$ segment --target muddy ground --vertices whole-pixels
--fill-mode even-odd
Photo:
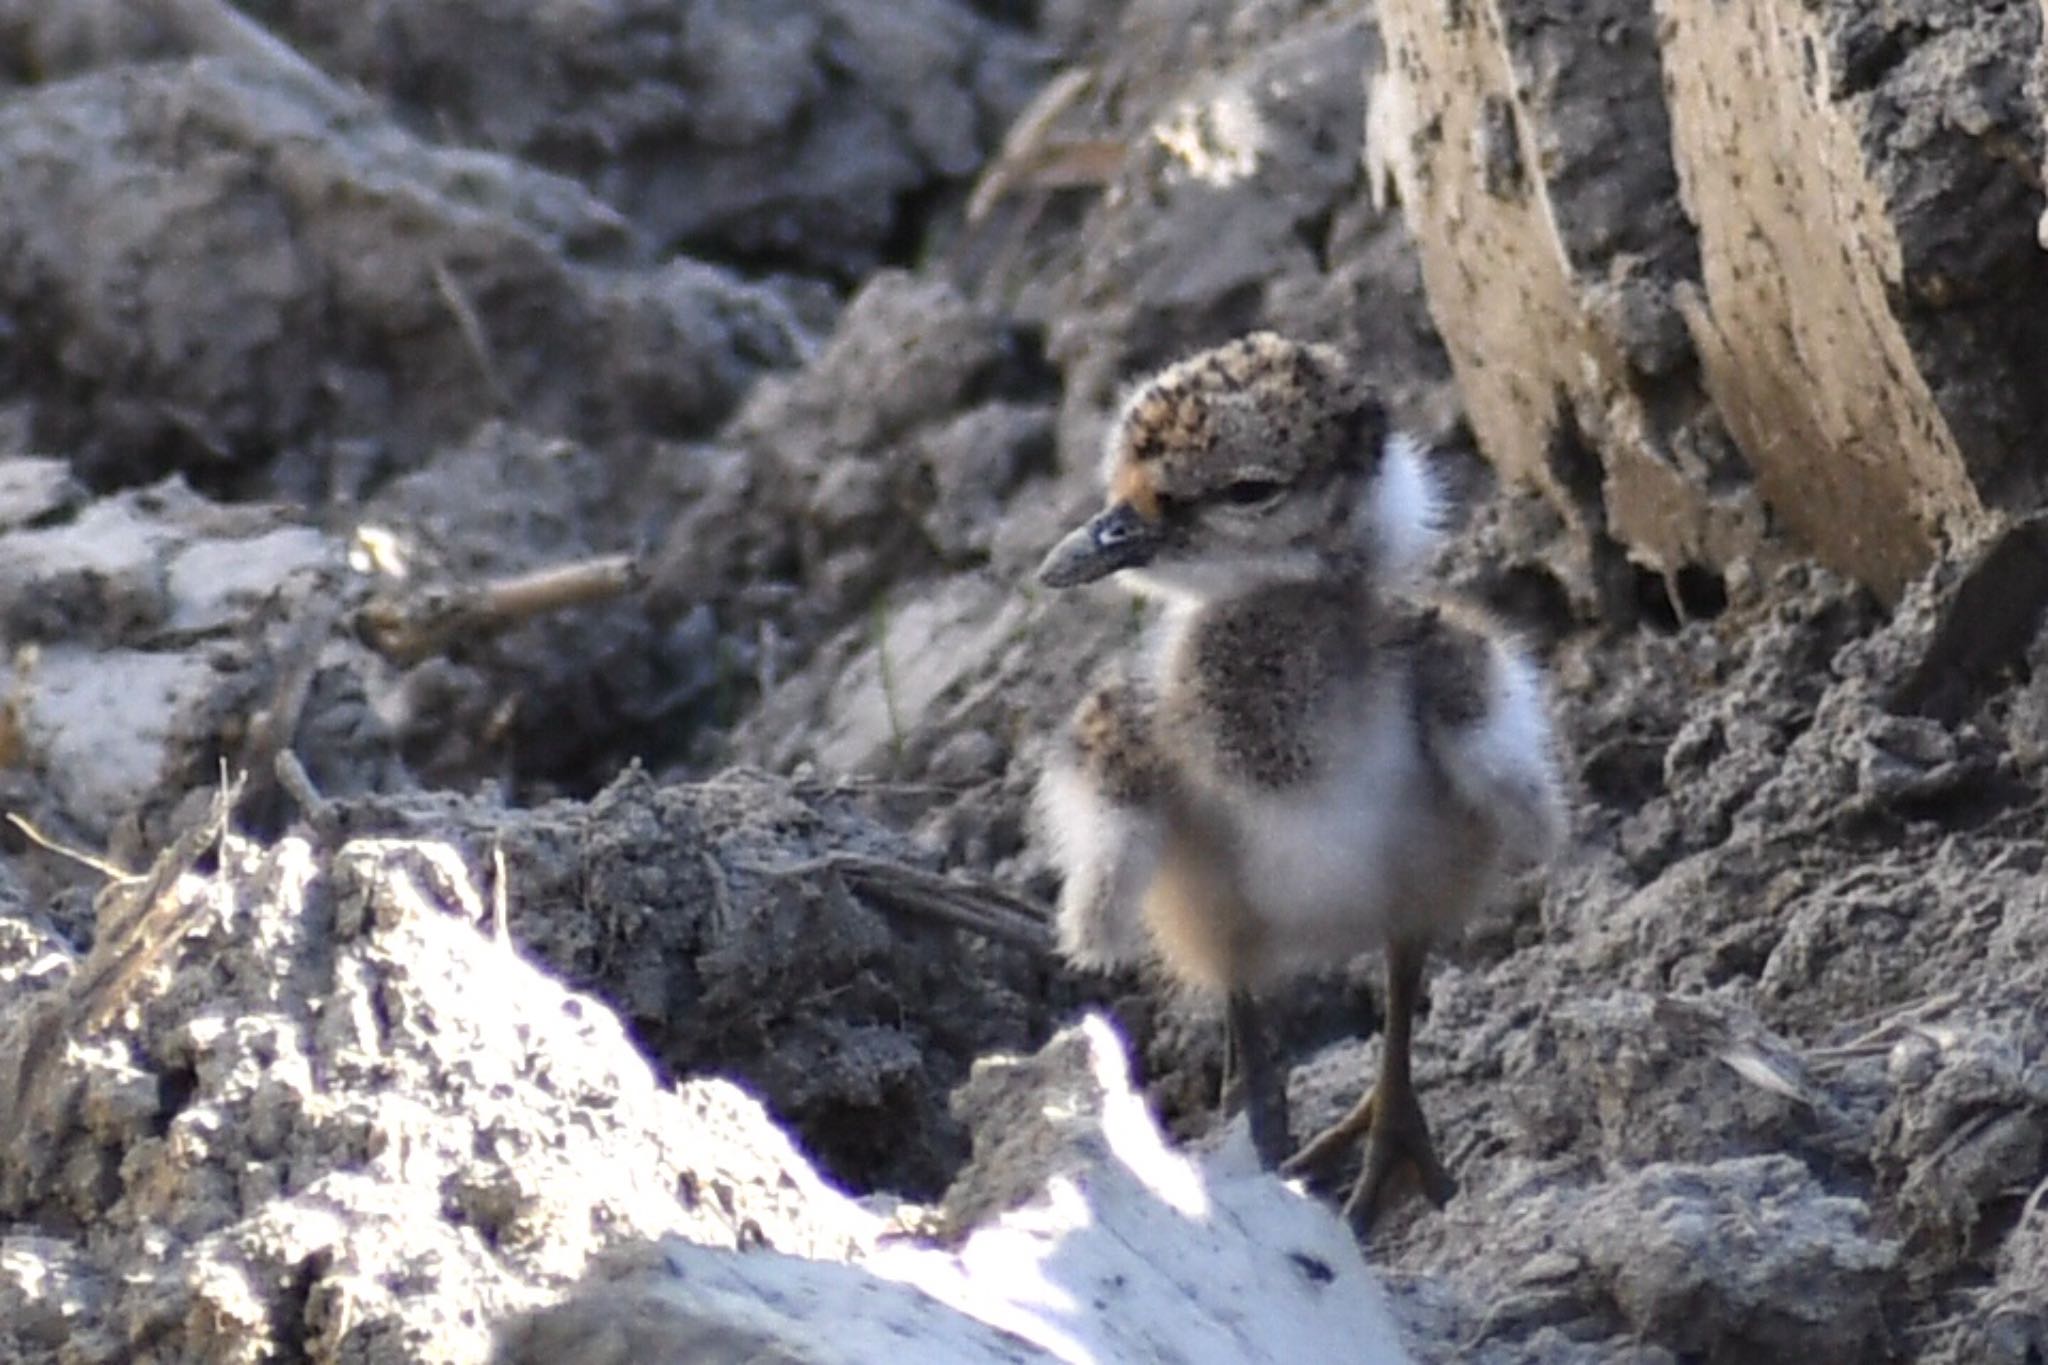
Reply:
[[[1095,449],[1120,387],[1166,359],[1260,325],[1344,345],[1436,452],[1458,499],[1440,576],[1521,628],[1553,674],[1575,796],[1571,848],[1437,957],[1416,1059],[1425,1103],[1462,1192],[1447,1210],[1406,1209],[1366,1249],[1416,1359],[1499,1363],[2048,1360],[2048,634],[2048,539],[2008,480],[2005,507],[1917,531],[1866,584],[1813,558],[1747,478],[1677,465],[1733,532],[1677,562],[1631,542],[1617,432],[1569,418],[1540,479],[1479,450],[1425,295],[1424,266],[1370,132],[1384,45],[1370,6],[1293,0],[765,5],[384,0],[347,28],[317,5],[0,7],[0,806],[20,817],[0,844],[0,1359],[482,1359],[494,1327],[658,1239],[839,1258],[862,1237],[786,1141],[868,1208],[953,1239],[1039,1182],[990,1167],[1015,1121],[962,1091],[977,1059],[1034,1051],[1093,1006],[1121,1026],[1152,1109],[1179,1140],[1217,1143],[1218,1021],[1153,978],[1075,975],[1044,949],[1053,881],[1027,813],[1040,751],[1088,671],[1139,636],[1143,614],[1110,593],[1053,601],[1028,582],[1044,546],[1091,502]],[[1282,1010],[1297,1131],[1347,1108],[1375,1063],[1376,963],[1306,984]],[[1627,363],[1657,370],[1646,406],[1728,460],[1690,341],[1659,332]]]

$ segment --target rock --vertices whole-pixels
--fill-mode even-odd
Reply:
[[[72,477],[65,462],[58,459],[23,455],[0,456],[0,531],[9,531],[34,524],[72,509],[82,500],[83,490]]]
[[[1024,340],[995,311],[975,305],[945,285],[891,272],[877,277],[851,301],[837,331],[813,366],[786,381],[760,385],[724,434],[769,466],[763,476],[788,481],[775,495],[789,497],[807,525],[806,567],[813,572],[823,555],[843,540],[882,531],[894,513],[907,509],[914,492],[896,454],[909,439],[934,426],[933,440],[958,441],[943,430],[948,418],[983,401],[1044,386]],[[982,420],[1012,421],[1014,413],[999,407]]]
[[[925,437],[920,444],[923,469],[932,486],[931,508],[922,518],[923,533],[943,560],[952,566],[986,561],[990,553],[1009,498],[1028,476],[1048,468],[1053,447],[1053,414],[1044,406],[992,403],[969,411]]]
[[[1726,1363],[1775,1358],[1868,1359],[1880,1356],[1889,1340],[1884,1311],[1897,1263],[1896,1248],[1871,1234],[1869,1208],[1860,1200],[1827,1194],[1799,1162],[1784,1156],[1754,1156],[1702,1164],[1654,1163],[1589,1188],[1555,1183],[1555,1172],[1527,1168],[1497,1186],[1477,1209],[1462,1197],[1449,1216],[1483,1233],[1495,1250],[1479,1258],[1429,1260],[1450,1295],[1411,1300],[1396,1283],[1396,1314],[1421,1311],[1442,1326],[1463,1316],[1467,1326],[1455,1354],[1423,1351],[1423,1359],[1564,1361],[1626,1359],[1647,1340],[1684,1358]],[[1602,1343],[1591,1353],[1574,1353],[1573,1341]]]
[[[1882,1313],[1895,1253],[1868,1231],[1868,1210],[1857,1200],[1824,1196],[1798,1162],[1782,1157],[1754,1157],[1696,1168],[1657,1164],[1582,1210],[1575,1234],[1564,1239],[1582,1248],[1594,1275],[1607,1280],[1622,1315],[1634,1329],[1711,1360],[1736,1361],[1771,1355],[1853,1359],[1882,1347],[1887,1335]]]
[[[2048,517],[2036,516],[2020,519],[1980,547],[1974,547],[1960,578],[1945,595],[1938,623],[1920,659],[1887,699],[1890,709],[1956,723],[1987,696],[2041,639],[2043,609],[2048,603]]]
[[[112,643],[159,630],[215,630],[294,574],[328,566],[331,557],[315,532],[291,524],[283,510],[229,509],[206,501],[176,481],[102,500],[67,517],[50,516],[0,534],[0,592],[5,598],[7,638],[19,642],[74,640]]]
[[[256,762],[268,784],[262,716],[301,664],[310,669],[292,733],[279,735],[329,797],[396,788],[416,773],[439,783],[504,773],[508,754],[535,795],[551,782],[582,783],[594,764],[607,776],[642,750],[654,761],[699,744],[701,727],[717,714],[734,656],[708,618],[660,624],[635,600],[580,605],[494,632],[472,631],[427,658],[391,662],[371,649],[355,615],[383,598],[411,601],[626,550],[637,537],[622,510],[659,501],[648,486],[673,487],[662,471],[631,471],[593,447],[490,421],[356,507],[346,536],[310,524],[302,511],[285,505],[211,501],[176,479],[87,502],[71,493],[18,526],[0,527],[0,631],[16,649],[0,666],[8,712],[5,766],[45,776],[45,786],[18,808],[99,846],[134,817],[141,855],[163,837],[164,790],[217,778],[219,761]],[[255,826],[280,827],[268,811],[249,813]]]
[[[42,915],[30,909],[27,893],[12,869],[0,863],[0,1010],[12,1008],[17,1002],[63,983],[71,970],[73,951]]]
[[[855,628],[845,642],[857,650],[851,661],[840,666],[828,688],[815,691],[790,685],[770,697],[741,736],[743,745],[755,736],[775,745],[765,755],[774,766],[784,767],[801,757],[820,763],[828,771],[877,773],[904,770],[909,747],[936,740],[947,727],[937,720],[940,706],[986,669],[990,657],[1016,640],[1031,612],[1009,583],[989,578],[968,578],[951,582],[942,593],[878,607],[872,628]]]
[[[883,613],[877,597],[883,586],[988,557],[1000,502],[1047,456],[1050,426],[1046,376],[1025,336],[993,310],[973,303],[945,283],[884,272],[853,298],[825,350],[800,374],[758,386],[720,438],[738,454],[717,460],[706,497],[669,527],[653,573],[655,601],[670,610],[701,602],[777,622],[799,660],[829,632]],[[770,574],[785,580],[785,595],[765,610],[757,577]],[[753,603],[733,600],[743,584],[753,588]]]
[[[658,621],[630,594],[507,624],[502,630],[470,632],[383,682],[377,693],[410,761],[429,783],[459,783],[504,772],[508,761],[534,796],[603,780],[637,757],[657,764],[700,747],[702,727],[719,716],[731,673],[752,666],[743,644],[723,637],[711,618]],[[437,446],[411,471],[390,480],[362,506],[350,552],[372,590],[405,601],[434,591],[457,592],[641,549],[672,508],[687,504],[695,459],[692,449],[640,443],[627,450],[579,442],[492,420],[460,441]]]
[[[145,801],[168,782],[189,782],[195,747],[209,739],[204,722],[219,688],[215,672],[203,656],[117,650],[54,650],[39,652],[33,674],[17,687],[17,719],[29,759],[52,776],[48,791],[70,823],[104,840],[124,818],[134,815],[139,793]]]
[[[1871,1133],[1857,1129],[1828,1089],[1787,1041],[1772,1037],[1753,1016],[1709,997],[1654,997],[1623,991],[1601,998],[1565,1002],[1530,1030],[1520,1044],[1532,1054],[1511,1064],[1516,1072],[1544,1081],[1526,1088],[1522,1098],[1536,1143],[1552,1150],[1592,1150],[1610,1172],[1664,1161],[1711,1161],[1734,1156],[1803,1149],[1851,1159],[1870,1150]],[[1591,1121],[1592,1134],[1559,1132],[1553,1126]]]
[[[1980,1223],[1999,1203],[2014,1197],[2013,1172],[2040,1170],[2048,1159],[2048,1063],[2041,1060],[2045,1041],[2035,1021],[1965,1015],[1939,1025],[1903,1033],[1886,1058],[1898,1087],[1881,1123],[1878,1160],[1899,1186],[1898,1212],[1908,1236],[1960,1255]]]
[[[2000,1283],[1981,1294],[1975,1311],[1949,1334],[1943,1359],[1959,1361],[1977,1359],[2002,1365],[2025,1361],[2029,1354],[2048,1350],[2048,1298],[2040,1289],[2048,1248],[2048,1229],[2041,1220],[2039,1200],[2031,1196],[2023,1208],[2023,1218],[2001,1253]]]
[[[498,1365],[543,1365],[570,1360],[595,1365],[850,1365],[901,1356],[976,1365],[1000,1365],[1060,1359],[916,1290],[851,1265],[799,1259],[764,1250],[735,1255],[673,1241],[628,1258],[614,1258],[568,1300],[508,1324],[491,1358]]]
[[[1368,99],[1358,74],[1379,52],[1379,40],[1369,5],[1322,6],[1293,0],[1247,6],[1208,0],[1137,0],[1092,54],[1095,78],[1059,125],[1063,133],[1121,144],[1123,161],[1074,231],[1044,231],[1049,213],[999,261],[996,280],[1021,314],[1045,325],[1048,351],[1065,377],[1060,453],[1072,489],[1092,479],[1101,427],[1125,387],[1165,364],[1258,325],[1340,345],[1373,378],[1407,425],[1434,441],[1458,440],[1458,405],[1440,344],[1429,323],[1412,243],[1399,211],[1378,199],[1362,164]]]
[[[340,546],[283,508],[213,504],[174,479],[0,533],[0,630],[17,648],[0,666],[12,718],[10,767],[42,775],[40,788],[18,810],[99,847],[128,829],[147,857],[165,818],[191,784],[215,781],[222,755],[242,752],[289,664],[318,667],[322,638],[300,639],[305,623],[330,610],[324,599],[348,594]],[[369,716],[360,686],[367,652],[344,648],[330,673],[353,675],[356,688],[333,675],[298,712],[300,757],[331,791],[351,792],[392,780],[396,760],[387,735]]]

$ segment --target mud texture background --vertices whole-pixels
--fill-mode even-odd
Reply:
[[[849,1359],[842,1315],[896,1240],[956,1247],[1062,1168],[1029,1122],[1086,1073],[1116,1103],[1067,1027],[1093,1006],[1122,1026],[1145,1097],[1177,1140],[1216,1144],[1217,1021],[1151,980],[1070,975],[1043,951],[1052,877],[1027,823],[1039,748],[1087,673],[1144,626],[1113,593],[1054,602],[1027,582],[1043,548],[1089,505],[1100,433],[1122,387],[1154,366],[1259,325],[1344,346],[1442,460],[1459,500],[1441,575],[1520,626],[1555,674],[1576,799],[1571,851],[1435,960],[1416,1064],[1460,1196],[1392,1220],[1365,1252],[1421,1362],[2048,1361],[2048,586],[2042,8],[2029,3],[1554,0],[790,0],[386,0],[341,10],[294,0],[0,1],[0,805],[25,824],[0,830],[0,1360],[407,1360],[516,1359]],[[1306,986],[1284,1013],[1297,1130],[1337,1114],[1376,1065],[1376,962]],[[986,1312],[944,1328],[956,1359],[1042,1359]],[[740,1306],[762,1265],[815,1316]],[[622,1309],[549,1319],[566,1294]]]

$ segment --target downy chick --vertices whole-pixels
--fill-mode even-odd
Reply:
[[[1410,1080],[1410,1037],[1427,949],[1479,907],[1509,869],[1544,860],[1562,839],[1565,817],[1542,681],[1533,664],[1471,611],[1411,595],[1437,536],[1438,490],[1419,445],[1391,427],[1385,409],[1331,349],[1259,333],[1179,362],[1135,390],[1110,431],[1104,462],[1106,507],[1051,550],[1038,576],[1059,589],[1111,576],[1168,604],[1154,648],[1084,698],[1040,786],[1041,819],[1065,877],[1059,916],[1062,949],[1079,964],[1105,966],[1154,952],[1182,983],[1221,996],[1254,1144],[1267,1167],[1279,1164],[1289,1145],[1284,1086],[1259,1022],[1256,998],[1296,974],[1384,948],[1387,967],[1382,1074],[1352,1112],[1285,1163],[1291,1171],[1325,1171],[1362,1138],[1366,1157],[1345,1212],[1368,1227],[1390,1174],[1408,1163],[1439,1205],[1456,1189],[1437,1157]]]

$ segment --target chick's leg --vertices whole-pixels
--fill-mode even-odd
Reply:
[[[1441,1208],[1456,1191],[1456,1184],[1439,1160],[1412,1085],[1411,1050],[1414,1015],[1419,998],[1427,947],[1420,939],[1391,942],[1387,951],[1387,983],[1382,1067],[1374,1088],[1344,1117],[1309,1142],[1282,1167],[1287,1174],[1327,1174],[1355,1144],[1364,1143],[1364,1163],[1345,1205],[1345,1216],[1362,1231],[1369,1231],[1380,1209],[1385,1189],[1394,1173],[1405,1166],[1414,1169],[1425,1197]]]
[[[1284,1069],[1275,1059],[1260,1010],[1250,992],[1237,989],[1228,996],[1225,1014],[1225,1059],[1224,1102],[1227,1107],[1235,1089],[1246,1110],[1253,1145],[1263,1170],[1277,1169],[1291,1145],[1286,1106]]]

